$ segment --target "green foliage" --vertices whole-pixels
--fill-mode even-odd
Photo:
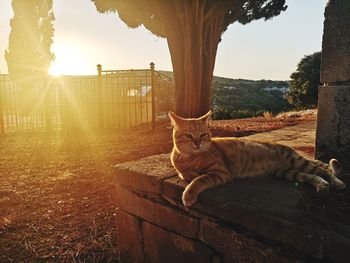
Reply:
[[[240,79],[233,79],[214,77],[212,97],[212,101],[213,119],[231,119],[253,117],[258,116],[262,116],[264,112],[269,112],[276,113],[288,110],[290,107],[285,97],[285,95],[288,90],[288,81],[281,81],[261,80],[257,81]]]
[[[298,63],[297,70],[291,74],[290,89],[287,96],[289,103],[295,107],[299,109],[308,108],[317,106],[318,96],[318,89],[320,82],[320,75],[321,55],[320,51],[306,56]]]
[[[52,41],[54,29],[53,26],[54,16],[52,6],[52,0],[32,0],[28,1],[18,0],[12,0],[12,5],[14,16],[11,20],[11,32],[9,38],[9,45],[8,50],[5,51],[5,57],[8,67],[9,74],[46,74],[49,67],[54,57],[50,50],[53,40]]]
[[[189,9],[191,1],[165,0],[161,1],[151,0],[146,1],[142,0],[91,0],[95,5],[97,10],[102,13],[113,12],[118,12],[119,16],[129,27],[134,28],[143,25],[155,35],[163,37],[167,36],[165,24],[166,20],[170,20],[173,15],[184,17],[185,13],[180,14],[178,10]],[[261,19],[268,20],[286,10],[285,0],[245,0],[241,1],[233,0],[220,1],[206,0],[201,1],[204,7],[204,14],[209,14],[213,17],[217,16],[221,16],[225,18],[223,22],[221,32],[224,32],[230,24],[236,21],[246,24],[254,20]],[[194,10],[187,13],[192,18]]]

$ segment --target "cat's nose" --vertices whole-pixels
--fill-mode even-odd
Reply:
[[[201,141],[199,140],[194,140],[194,144],[196,145],[196,148],[199,148],[201,144]]]

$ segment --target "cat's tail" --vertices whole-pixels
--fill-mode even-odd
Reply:
[[[343,174],[343,168],[339,161],[338,160],[333,158],[329,162],[329,164],[324,163],[318,160],[310,160],[312,163],[330,172],[334,175],[339,178],[341,178]]]
[[[341,178],[343,174],[343,168],[339,161],[336,159],[332,159],[329,161],[329,165],[331,169],[333,174],[336,175],[336,176]]]

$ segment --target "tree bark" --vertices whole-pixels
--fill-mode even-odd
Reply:
[[[177,114],[183,117],[198,117],[208,112],[210,108],[211,88],[216,54],[218,45],[223,27],[224,17],[214,14],[207,16],[205,5],[205,1],[174,1],[173,14],[164,21],[169,21],[164,25],[173,66],[176,89],[175,90],[175,110]]]

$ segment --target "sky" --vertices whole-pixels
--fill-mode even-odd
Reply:
[[[65,75],[81,75],[96,74],[96,65],[101,63],[104,69],[137,69],[148,68],[150,62],[154,62],[158,70],[172,70],[171,60],[166,40],[153,35],[143,27],[131,29],[120,20],[117,14],[99,14],[90,0],[54,0],[55,24],[54,42],[52,49],[56,57],[50,68],[50,73]],[[229,78],[287,80],[292,72],[296,70],[297,64],[303,56],[321,50],[324,15],[323,17],[326,0],[287,0],[288,10],[268,21],[258,20],[246,25],[242,25],[238,23],[231,24],[227,31],[223,34],[217,53],[214,75]],[[8,37],[10,30],[9,22],[13,14],[11,6],[11,0],[0,0],[0,73],[7,73],[7,68],[4,56],[5,51],[8,47]]]

